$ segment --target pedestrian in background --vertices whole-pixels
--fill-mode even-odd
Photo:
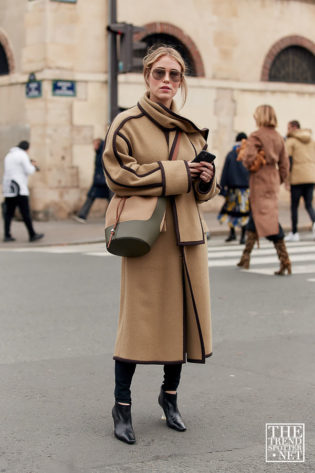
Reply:
[[[177,406],[177,390],[181,376],[182,364],[186,362],[203,363],[212,354],[207,246],[204,229],[196,203],[206,201],[217,194],[214,166],[207,162],[193,163],[193,159],[206,147],[207,130],[201,130],[193,122],[178,114],[173,98],[180,88],[185,99],[187,91],[184,60],[175,49],[163,46],[149,52],[145,58],[143,71],[147,92],[134,107],[118,115],[111,126],[107,137],[104,158],[105,171],[110,189],[121,196],[164,196],[167,200],[165,220],[166,224],[150,251],[142,257],[122,257],[121,301],[119,323],[114,355],[115,365],[115,404],[112,412],[115,436],[124,442],[135,443],[135,437],[131,420],[131,382],[137,364],[164,364],[164,379],[158,399],[166,417],[167,427],[183,432],[186,428]],[[178,148],[177,159],[171,159]]]
[[[36,233],[33,227],[30,211],[29,200],[28,176],[40,170],[35,160],[30,160],[28,153],[30,146],[29,141],[21,141],[17,146],[10,149],[9,153],[4,157],[3,194],[5,199],[3,206],[4,226],[4,242],[10,242],[15,241],[11,234],[11,223],[14,216],[15,210],[18,207],[29,235],[29,241],[34,242],[44,237],[43,233]]]
[[[315,212],[312,205],[314,184],[315,182],[315,143],[312,139],[311,130],[307,129],[301,129],[300,124],[297,120],[293,120],[288,123],[286,146],[290,161],[290,183],[291,205],[291,214],[292,230],[285,238],[286,241],[299,241],[298,224],[298,210],[300,198],[303,197],[306,210],[312,222],[312,229],[314,239],[315,237]]]
[[[221,188],[220,195],[225,196],[225,201],[218,215],[218,220],[222,223],[227,221],[230,231],[228,236],[225,241],[228,242],[236,240],[236,227],[240,227],[241,231],[240,240],[241,245],[245,243],[245,234],[249,216],[249,173],[242,163],[243,162],[237,160],[238,155],[237,153],[242,139],[247,139],[247,135],[242,132],[236,135],[235,143],[231,151],[227,154],[222,172],[220,183]]]
[[[258,130],[250,135],[243,152],[239,157],[246,168],[250,170],[250,199],[251,213],[247,228],[247,236],[245,248],[238,266],[245,269],[249,268],[251,252],[257,239],[265,237],[274,243],[280,262],[280,269],[274,273],[278,275],[291,274],[291,264],[284,241],[284,233],[278,219],[278,205],[280,184],[287,180],[289,173],[289,161],[283,138],[275,129],[277,125],[277,118],[274,109],[269,105],[262,105],[257,107],[254,116]],[[263,161],[260,160],[262,151],[264,155]],[[257,166],[257,162],[262,163]]]
[[[102,160],[103,151],[104,147],[104,142],[101,138],[97,138],[93,140],[93,145],[95,153],[94,172],[92,185],[87,193],[87,197],[83,205],[79,211],[78,214],[73,217],[75,220],[81,223],[86,223],[87,218],[91,208],[96,198],[102,199],[106,199],[109,201],[111,197],[111,193],[107,185],[104,175]]]

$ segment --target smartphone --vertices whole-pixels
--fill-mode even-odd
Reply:
[[[203,150],[191,161],[197,163],[203,161],[210,163],[211,163],[215,160],[216,156],[208,152]]]

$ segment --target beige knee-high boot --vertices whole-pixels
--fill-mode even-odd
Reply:
[[[285,239],[281,239],[274,243],[280,262],[280,269],[273,274],[278,275],[285,275],[286,271],[290,274],[291,274],[291,264],[284,240]]]
[[[256,240],[257,240],[257,236],[255,232],[248,231],[247,233],[247,237],[244,250],[241,258],[237,266],[241,267],[245,269],[249,269],[250,259],[250,255],[253,248]]]

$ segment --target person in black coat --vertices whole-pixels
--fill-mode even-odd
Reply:
[[[246,227],[249,217],[249,171],[243,166],[242,162],[237,161],[237,150],[241,144],[241,140],[247,138],[246,133],[239,133],[236,137],[236,142],[231,151],[227,154],[222,173],[220,182],[221,190],[220,194],[225,197],[225,201],[218,215],[218,220],[222,223],[227,220],[230,232],[225,241],[228,242],[236,240],[236,234],[235,229],[237,226],[241,227],[241,232],[240,243],[245,244],[245,235]]]
[[[81,223],[86,223],[87,218],[90,210],[96,198],[106,199],[109,201],[111,198],[111,192],[107,186],[104,174],[102,162],[102,158],[104,146],[104,142],[101,138],[97,138],[93,140],[93,144],[95,152],[95,163],[93,181],[92,185],[88,191],[86,200],[81,208],[78,213],[74,217],[75,220]]]

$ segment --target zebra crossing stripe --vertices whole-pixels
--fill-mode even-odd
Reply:
[[[105,242],[103,243],[98,243],[70,245],[42,246],[35,247],[29,248],[27,247],[10,249],[10,251],[17,252],[38,252],[42,253],[63,254],[88,254],[101,256],[105,256],[109,255],[106,249]]]
[[[287,248],[292,265],[292,274],[306,274],[315,273],[315,265],[311,263],[315,261],[315,245],[313,241],[304,241],[286,244]],[[274,247],[271,242],[263,242],[259,248],[255,248],[252,253],[250,263],[250,270],[244,270],[240,268],[238,269],[245,273],[253,273],[270,276],[274,275],[274,271],[278,269],[279,265],[279,261]],[[208,268],[225,267],[235,267],[241,256],[244,247],[239,247],[235,245],[229,247],[228,252],[224,245],[211,247],[209,244],[208,249]]]
[[[232,266],[236,265],[240,258],[226,258],[224,259],[208,259],[208,267],[212,268],[215,267],[225,267]],[[250,262],[251,266],[254,265],[261,265],[273,263],[277,263],[279,262],[278,258],[275,254],[274,256],[262,256],[258,257],[256,256],[251,257]],[[302,262],[315,261],[315,254],[309,254],[305,255],[305,254],[296,255],[289,253],[291,262]]]
[[[221,258],[233,256],[238,256],[242,254],[242,249],[234,250],[228,252],[224,251],[212,251],[212,249],[208,249],[208,258]],[[294,247],[294,249],[288,248],[288,254],[295,253],[293,254],[300,253],[304,253],[315,252],[315,245],[311,245],[303,247]],[[275,255],[275,247],[265,247],[263,248],[253,250],[252,255],[254,256]]]
[[[315,273],[315,265],[293,265],[292,268],[292,274],[296,275],[298,274],[302,274]],[[251,268],[248,270],[242,270],[250,273],[254,273],[258,274],[267,275],[269,276],[274,274],[274,270],[273,266],[268,268]],[[308,279],[308,281],[315,282],[315,279]]]
[[[208,252],[210,251],[212,252],[223,251],[228,253],[232,251],[238,251],[242,252],[244,247],[244,245],[237,244],[228,244],[218,245],[212,246],[209,242],[208,247]],[[285,243],[289,251],[291,249],[289,248],[304,247],[308,247],[315,246],[315,242],[313,241],[306,241],[300,242],[302,241],[298,242],[293,242]],[[267,241],[261,241],[260,244],[260,248],[257,248],[257,244],[255,244],[254,249],[254,250],[258,249],[259,250],[270,248],[274,249],[274,245],[271,242]]]

